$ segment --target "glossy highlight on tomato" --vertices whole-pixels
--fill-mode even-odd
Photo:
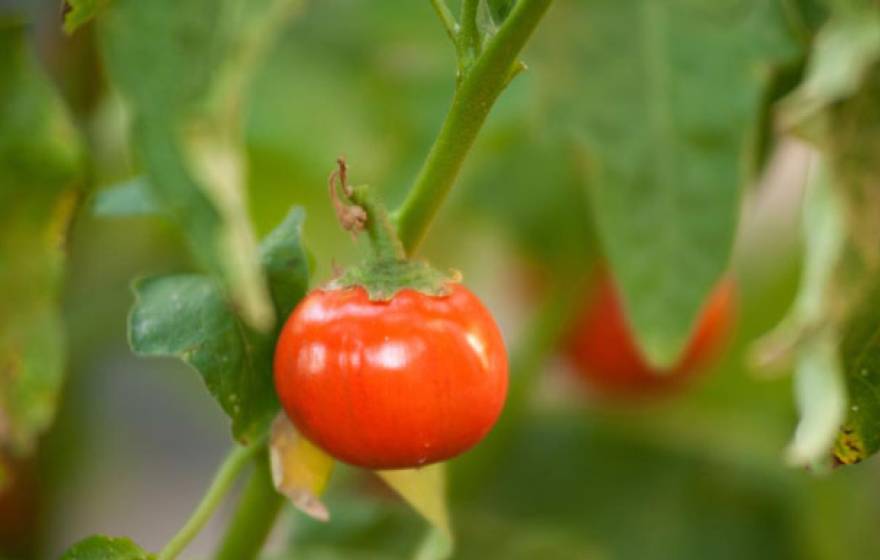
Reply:
[[[609,273],[603,270],[599,273],[578,316],[567,345],[567,352],[577,371],[594,390],[606,396],[628,397],[658,393],[680,385],[708,366],[719,353],[732,328],[735,303],[735,288],[733,280],[727,276],[721,280],[710,295],[699,316],[698,323],[679,363],[666,372],[654,370],[645,360],[637,347],[625,318],[614,283]]]
[[[411,468],[449,459],[471,448],[487,434],[500,414],[505,400],[508,380],[508,361],[502,337],[490,313],[471,292],[459,284],[451,284],[449,295],[433,296],[410,289],[401,290],[388,301],[371,301],[363,287],[313,291],[295,309],[284,325],[276,349],[274,367],[276,389],[289,418],[306,437],[335,457],[350,464],[375,469]]]

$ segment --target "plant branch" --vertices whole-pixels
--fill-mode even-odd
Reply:
[[[516,67],[518,55],[553,0],[520,0],[497,32],[489,41],[482,52],[459,82],[449,111],[434,143],[407,197],[396,213],[398,232],[408,254],[412,253],[422,240],[431,222],[457,179],[461,166],[493,104],[509,81]]]
[[[461,31],[459,39],[461,43],[461,52],[466,58],[462,62],[465,68],[469,67],[472,61],[476,59],[480,53],[481,41],[480,33],[477,24],[477,15],[479,4],[479,0],[462,0],[461,19]]]
[[[449,37],[456,46],[458,45],[458,23],[444,0],[431,0],[433,7],[445,29]]]
[[[240,472],[259,449],[265,449],[262,442],[246,447],[236,446],[228,455],[220,467],[202,499],[185,524],[160,552],[157,556],[157,560],[172,560],[188,545],[204,526],[231,487]]]
[[[268,457],[265,450],[255,458],[255,469],[244,489],[238,505],[215,557],[216,560],[249,560],[257,557],[275,522],[284,500],[283,496],[277,492],[272,481]]]

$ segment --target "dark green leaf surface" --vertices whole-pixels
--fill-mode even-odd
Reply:
[[[9,445],[16,452],[28,452],[39,434],[49,426],[54,415],[65,362],[65,340],[58,307],[64,260],[63,250],[67,227],[75,204],[74,184],[81,170],[82,147],[60,99],[37,65],[20,27],[0,27],[0,151],[0,292],[7,295],[0,304],[0,445]]]
[[[298,207],[291,210],[283,222],[265,237],[260,246],[261,260],[276,311],[281,321],[285,319],[304,295],[308,287],[309,271],[309,257],[301,243],[302,229],[306,212]]]
[[[688,338],[696,316],[710,290],[727,267],[738,214],[739,191],[747,175],[748,140],[758,118],[762,94],[772,67],[796,54],[778,2],[728,0],[701,4],[686,0],[659,2],[651,0],[594,0],[568,14],[574,53],[568,73],[585,77],[565,94],[565,124],[571,126],[580,145],[600,237],[623,297],[625,310],[642,349],[651,362],[663,367],[675,362]]]
[[[95,535],[87,538],[74,545],[65,552],[60,560],[150,560],[156,557],[146,552],[128,538]]]
[[[136,301],[129,320],[129,335],[131,348],[140,355],[177,357],[191,366],[201,374],[209,390],[232,420],[232,430],[235,437],[246,443],[265,431],[265,427],[278,410],[272,375],[272,362],[275,338],[270,334],[257,333],[240,319],[219,283],[208,276],[192,274],[166,276],[144,279],[135,285]],[[304,294],[308,279],[308,264],[306,255],[300,244],[300,235],[304,213],[299,209],[293,209],[288,216],[266,239],[261,249],[263,267],[270,282],[270,289],[279,316],[285,317]]]

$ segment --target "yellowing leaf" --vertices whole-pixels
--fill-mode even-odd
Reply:
[[[294,506],[311,517],[323,521],[329,520],[329,511],[320,499],[328,481],[335,462],[330,456],[299,434],[283,412],[277,416],[272,425],[270,444],[270,455],[272,478],[277,490],[290,499]]]
[[[441,463],[415,469],[408,469],[376,471],[377,475],[381,478],[431,524],[437,529],[451,538],[451,534],[446,496],[445,466]]]

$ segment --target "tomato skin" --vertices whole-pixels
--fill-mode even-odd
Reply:
[[[313,291],[297,306],[282,329],[276,349],[274,367],[276,389],[288,416],[303,434],[334,457],[351,464],[373,469],[390,469],[415,467],[451,458],[471,448],[487,434],[499,416],[505,400],[508,380],[508,364],[503,339],[491,315],[471,292],[459,284],[452,284],[449,296],[433,296],[408,289],[400,291],[388,302],[370,301],[364,288]]]
[[[735,284],[729,276],[722,279],[710,295],[698,319],[698,324],[679,362],[667,372],[655,371],[640,354],[625,318],[613,280],[606,270],[598,274],[595,282],[576,321],[567,345],[567,352],[581,377],[601,395],[616,397],[629,397],[658,393],[679,386],[708,365],[718,355],[732,328],[735,303]]]

